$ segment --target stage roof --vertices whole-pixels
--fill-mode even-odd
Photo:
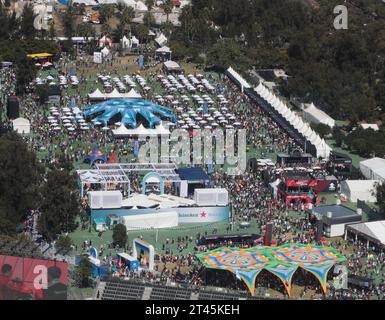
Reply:
[[[208,268],[224,270],[228,270],[244,281],[252,295],[255,289],[255,281],[258,275],[263,269],[269,271],[280,279],[284,285],[290,296],[292,278],[295,272],[299,267],[311,273],[317,278],[325,293],[327,285],[327,275],[330,269],[335,265],[346,260],[346,258],[337,252],[334,248],[322,246],[317,246],[302,244],[289,243],[278,247],[256,247],[245,249],[240,248],[222,247],[208,252],[197,254],[196,255],[203,265]]]

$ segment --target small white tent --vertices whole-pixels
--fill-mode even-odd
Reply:
[[[132,99],[139,99],[143,97],[132,88],[128,93],[125,93],[121,95],[125,98]]]
[[[155,41],[158,45],[160,47],[164,46],[167,42],[168,40],[164,35],[162,32],[155,40]]]
[[[18,118],[13,120],[12,122],[13,128],[17,133],[22,134],[29,134],[30,132],[30,121],[27,119],[20,117]]]
[[[95,91],[89,94],[88,95],[89,98],[93,100],[101,100],[105,99],[105,95],[97,88]]]

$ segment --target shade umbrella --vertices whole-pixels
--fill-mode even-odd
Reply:
[[[188,125],[184,125],[180,128],[184,129],[188,129]]]
[[[106,126],[104,127],[100,130],[106,131],[110,130],[110,128]]]
[[[54,112],[52,112],[52,114],[57,116],[61,114],[60,113],[56,111]]]
[[[203,129],[212,129],[212,126],[208,125],[203,127],[205,128]]]
[[[77,122],[81,123],[85,123],[86,121],[83,119],[77,119]]]
[[[72,127],[68,127],[68,129],[67,127],[68,131],[74,131],[76,129]]]
[[[103,124],[101,122],[97,121],[93,123],[95,124],[93,125],[97,125],[96,126]]]
[[[67,119],[65,119],[64,118],[63,123],[70,123],[71,121]]]
[[[199,121],[200,124],[207,124],[207,121],[203,120]]]
[[[212,125],[211,126],[215,127],[219,126],[219,124],[215,122],[214,122],[210,124]]]
[[[70,127],[73,125],[69,123],[64,123],[63,126],[66,127]]]

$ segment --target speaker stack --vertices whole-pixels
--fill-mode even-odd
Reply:
[[[323,236],[323,223],[322,219],[318,219],[320,220],[317,220],[316,225],[316,241],[320,241],[320,240]]]
[[[13,120],[19,117],[19,102],[16,96],[10,96],[9,98],[8,96],[7,107],[7,115],[8,119]]]
[[[272,241],[272,234],[273,224],[272,222],[268,222],[265,227],[265,229],[264,242],[265,246],[270,246]]]

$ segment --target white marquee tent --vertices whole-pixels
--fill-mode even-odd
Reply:
[[[317,108],[313,103],[310,104],[303,104],[302,107],[304,117],[307,121],[318,124],[321,123],[327,125],[332,128],[335,126],[335,120],[323,111]]]
[[[378,179],[380,176],[380,180],[385,179],[385,159],[374,157],[374,158],[366,160],[360,162],[360,170],[363,175],[368,179]]]
[[[352,224],[347,226],[347,230],[367,239],[367,240],[378,243],[379,244],[385,245],[385,220],[382,220],[378,221],[373,221],[364,223]]]
[[[341,182],[341,193],[347,196],[351,202],[356,202],[358,199],[363,201],[372,202],[376,202],[376,197],[374,194],[376,185],[378,182],[378,180],[346,180]]]

